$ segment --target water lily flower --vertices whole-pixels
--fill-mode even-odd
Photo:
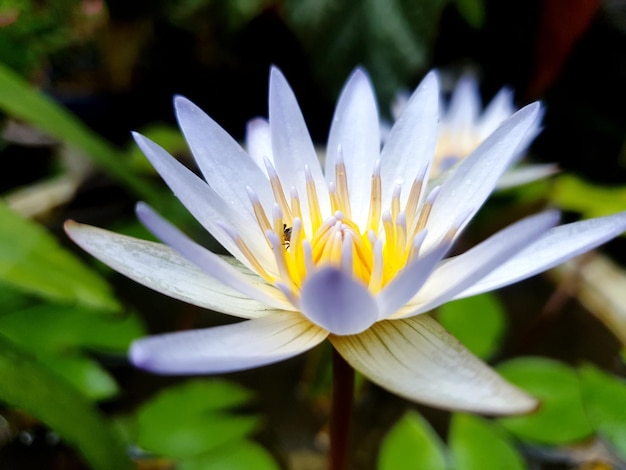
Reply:
[[[442,97],[439,135],[430,175],[431,179],[437,179],[464,158],[471,154],[500,124],[513,115],[517,109],[514,103],[512,90],[506,87],[502,88],[483,110],[478,82],[473,75],[467,74],[459,79],[448,102]],[[556,164],[529,164],[514,165],[498,180],[498,188],[502,189],[520,185],[546,177],[557,172]],[[395,120],[400,116],[409,98],[408,93],[398,93],[392,107],[392,116]],[[518,159],[524,155],[529,145],[540,129],[541,121],[537,120],[534,132],[529,133],[524,144],[518,148]]]
[[[136,133],[134,139],[172,190],[195,217],[233,256],[219,256],[197,244],[143,203],[137,206],[138,217],[163,243],[149,242],[70,221],[65,226],[70,237],[88,252],[121,273],[164,294],[202,307],[245,319],[235,324],[154,336],[134,342],[129,357],[136,366],[161,374],[208,374],[242,370],[277,362],[307,351],[327,339],[348,363],[376,384],[403,397],[437,407],[497,414],[528,412],[536,406],[536,400],[509,383],[472,354],[426,313],[446,302],[499,288],[533,275],[600,244],[626,230],[626,213],[559,226],[557,212],[549,211],[518,221],[463,253],[450,257],[454,242],[497,185],[498,180],[538,128],[542,107],[536,102],[513,114],[452,170],[438,188],[427,185],[437,142],[439,93],[437,74],[428,74],[407,103],[381,150],[377,106],[369,78],[361,68],[354,71],[340,95],[330,130],[324,169],[322,169],[295,97],[281,72],[272,68],[269,89],[269,120],[258,119],[251,125],[248,153],[200,108],[181,96],[174,99],[178,121],[204,179],[199,177],[150,140]]]

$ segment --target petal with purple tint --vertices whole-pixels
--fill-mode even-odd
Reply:
[[[276,313],[265,317],[218,327],[159,335],[137,340],[131,345],[130,356],[131,362],[138,367],[161,374],[207,374],[240,371],[281,361],[297,355],[310,349],[324,340],[328,333],[312,324],[300,315],[295,313]]]
[[[375,301],[364,285],[342,270],[332,267],[324,267],[307,278],[302,288],[300,300],[302,313],[312,322],[334,334],[341,335],[360,333],[372,325],[378,319],[378,309]]]
[[[305,196],[306,192],[305,166],[309,168],[318,192],[318,198],[324,212],[329,209],[326,184],[317,155],[296,98],[283,75],[276,67],[272,67],[270,75],[269,108],[269,122],[271,133],[271,141],[274,158],[274,164],[287,198],[292,187],[296,188],[301,202],[303,213],[308,213],[308,201]]]
[[[439,111],[439,85],[437,76],[435,72],[430,72],[422,81],[410,98],[399,118],[394,124],[387,138],[381,153],[381,173],[383,192],[383,207],[388,207],[394,187],[399,181],[402,185],[402,196],[406,198],[413,180],[432,160],[437,142]]]
[[[481,100],[477,80],[473,77],[468,75],[461,77],[454,90],[445,114],[445,123],[450,129],[454,137],[457,137],[464,132],[472,129],[479,114],[481,107]]]
[[[334,115],[329,135],[326,153],[325,171],[326,179],[330,182],[335,182],[335,165],[339,148],[342,152],[345,165],[353,219],[358,225],[366,224],[369,206],[371,178],[375,163],[380,154],[380,126],[376,101],[370,80],[364,70],[357,68],[352,74],[345,85],[339,98]]]
[[[478,136],[481,140],[485,139],[492,132],[503,122],[515,112],[515,108],[513,98],[513,93],[511,89],[504,87],[495,95],[487,106],[476,124],[477,128]]]
[[[266,158],[271,162],[274,163],[271,139],[271,133],[269,123],[266,119],[260,118],[256,118],[249,121],[246,125],[246,133],[245,137],[246,149],[249,155],[255,163],[267,177],[267,171],[264,163]]]
[[[489,291],[514,283],[540,273],[602,244],[626,231],[626,211],[614,215],[572,223],[556,227],[547,232],[544,236],[528,246],[476,283],[459,294],[454,298],[463,298]]]
[[[493,191],[499,178],[517,155],[518,146],[524,141],[528,132],[535,128],[541,116],[541,106],[537,103],[533,103],[520,110],[507,120],[493,133],[471,154],[460,162],[442,184],[439,194],[433,205],[427,226],[429,232],[424,245],[427,249],[431,247],[449,231],[452,222],[456,220],[464,213],[470,216],[465,218],[468,222]]]
[[[227,286],[239,292],[273,308],[288,310],[292,310],[293,306],[289,303],[280,290],[259,280],[255,280],[242,274],[218,256],[193,241],[168,222],[161,217],[148,206],[141,203],[137,205],[137,215],[141,222],[158,238],[209,275],[217,279]]]
[[[529,165],[525,164],[507,171],[498,181],[497,186],[497,190],[511,188],[542,179],[555,174],[559,172],[559,167],[554,164],[541,164]]]
[[[266,315],[271,309],[265,304],[244,296],[238,291],[227,287],[215,278],[207,275],[195,265],[174,251],[169,246],[122,235],[99,228],[68,221],[65,226],[66,231],[72,240],[93,256],[122,274],[160,293],[197,306],[244,318],[256,318]]]
[[[266,176],[235,140],[211,118],[198,107],[185,98],[178,96],[175,100],[176,111],[179,125],[192,152],[197,164],[209,185],[217,193],[230,205],[233,214],[239,214],[245,211],[251,212],[249,199],[247,195],[246,186],[254,189],[267,213],[271,213],[271,209],[274,201]]]
[[[446,302],[450,301],[458,294],[490,273],[544,234],[559,221],[559,213],[555,211],[549,211],[534,216],[528,217],[498,232],[466,252],[450,259],[439,268],[434,271],[423,287],[409,303],[404,310],[398,317],[405,317],[429,311]]]
[[[259,236],[261,232],[253,215],[247,210],[238,213],[237,217],[233,217],[232,209],[203,181],[159,146],[142,135],[135,133],[132,135],[141,149],[164,180],[189,211],[227,250],[250,268],[249,264],[230,236],[224,231],[222,224],[232,226],[239,234],[260,262],[265,266],[273,266],[274,258],[265,240]]]
[[[428,280],[434,269],[451,247],[451,243],[444,243],[423,256],[412,262],[396,275],[392,281],[381,291],[377,297],[380,313],[379,318],[388,318],[409,301],[422,287]]]
[[[473,355],[435,321],[426,315],[403,320],[381,321],[359,335],[329,337],[333,345],[352,367],[383,388],[407,399],[427,404],[433,407],[498,415],[526,413],[536,409],[538,401],[507,382],[488,366]]]

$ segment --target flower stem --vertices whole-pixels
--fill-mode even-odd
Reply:
[[[329,470],[344,470],[346,461],[348,447],[350,426],[350,420],[353,400],[354,380],[354,370],[337,351],[333,348],[333,386],[332,403],[330,427],[330,441]]]

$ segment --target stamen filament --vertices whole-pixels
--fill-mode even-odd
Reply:
[[[418,175],[413,182],[410,190],[405,209],[405,211],[407,218],[407,227],[412,227],[414,222],[415,215],[417,214],[417,209],[421,198],[423,186],[424,179],[427,169],[426,165],[423,170]]]
[[[371,180],[371,186],[370,205],[368,217],[367,228],[372,230],[377,233],[379,228],[379,223],[381,215],[382,193],[382,185],[380,173],[380,159],[377,158]]]
[[[346,168],[343,158],[343,152],[340,144],[337,149],[337,154],[335,166],[335,181],[338,199],[339,201],[339,208],[336,210],[340,210],[345,214],[347,218],[351,218],[351,210],[347,177]]]
[[[289,225],[293,224],[292,223],[292,216],[291,211],[287,202],[283,188],[279,178],[274,167],[272,163],[268,158],[264,158],[264,162],[266,167],[270,182],[275,201],[279,205],[283,212]]]
[[[412,232],[413,236],[425,228],[434,202],[439,192],[439,187],[435,187],[430,193],[422,207],[420,211],[419,217],[417,223]]]
[[[312,229],[312,233],[315,233],[322,223],[322,218],[317,193],[316,186],[309,167],[306,164],[304,168],[305,173],[306,183],[307,197],[309,208],[309,212]]]
[[[258,223],[264,235],[267,231],[272,229],[271,225],[257,195],[251,187],[247,186],[246,189],[253,208],[254,213]],[[268,242],[269,245],[269,239]]]
[[[229,236],[239,249],[245,258],[257,273],[268,283],[275,283],[276,277],[269,274],[261,264],[243,240],[240,235],[235,232],[232,228],[222,223],[218,222],[219,227]]]
[[[290,191],[290,195],[291,211],[295,225],[295,219],[299,219],[302,220],[301,208],[300,201],[297,191],[295,187],[291,187]]]

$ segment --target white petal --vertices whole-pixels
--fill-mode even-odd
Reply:
[[[437,247],[428,254],[421,256],[406,267],[384,288],[376,298],[379,306],[379,318],[387,318],[392,315],[409,301],[420,289],[428,279],[436,265],[443,258],[450,248],[452,244],[448,243]]]
[[[236,245],[223,229],[220,223],[230,226],[240,235],[257,258],[265,266],[271,266],[275,264],[273,255],[265,240],[255,218],[246,210],[235,215],[230,207],[203,181],[159,146],[142,135],[136,133],[132,134],[138,145],[174,193],[191,213],[217,240],[225,248],[244,263],[251,267]]]
[[[327,214],[329,207],[326,184],[316,152],[297,101],[285,78],[277,68],[272,67],[270,75],[269,108],[269,120],[271,132],[271,141],[276,169],[287,197],[291,188],[295,187],[299,195],[303,213],[307,213],[308,203],[306,189],[305,166],[310,169],[318,191],[318,197],[323,213]]]
[[[373,382],[386,389],[405,398],[439,408],[499,415],[531,412],[538,404],[536,400],[504,380],[493,370],[473,355],[435,321],[426,315],[409,319],[379,322],[362,334],[350,336],[331,336],[330,340],[347,362]]]
[[[554,164],[538,164],[534,165],[521,165],[505,173],[500,179],[497,184],[497,189],[505,189],[518,186],[551,176],[559,172],[558,166]]]
[[[414,179],[430,162],[434,155],[438,132],[439,92],[439,85],[437,76],[435,72],[430,72],[422,81],[410,98],[398,120],[394,124],[386,141],[381,153],[381,176],[383,191],[383,207],[388,207],[391,200],[393,189],[399,181],[402,185],[402,197],[405,202]]]
[[[587,220],[556,227],[501,266],[455,297],[462,298],[493,290],[527,278],[551,268],[569,259],[592,249],[621,234],[626,231],[626,211],[610,216]]]
[[[503,122],[515,112],[515,108],[513,100],[513,93],[511,89],[504,87],[496,94],[484,111],[477,124],[478,133],[481,140],[485,139],[490,134]]]
[[[331,332],[340,335],[360,333],[373,324],[378,318],[377,304],[365,286],[344,272],[333,267],[326,267],[316,272],[307,279],[302,287],[300,303],[302,312],[310,321]]]
[[[477,81],[474,77],[468,75],[461,77],[454,90],[444,117],[442,119],[450,129],[461,132],[467,129],[473,129],[481,106],[481,99]]]
[[[378,112],[376,101],[370,80],[364,70],[357,68],[352,74],[346,83],[338,100],[329,135],[326,153],[325,172],[328,182],[335,182],[335,166],[338,148],[342,149],[348,181],[353,220],[359,225],[366,224],[369,206],[372,173],[376,161],[380,154],[380,132]]]
[[[327,333],[309,322],[297,313],[277,313],[262,318],[244,321],[239,323],[211,328],[153,336],[136,341],[131,345],[130,358],[134,365],[160,374],[206,374],[238,371],[278,362],[299,354],[317,345],[326,338]]]
[[[425,242],[425,249],[430,248],[448,232],[452,222],[465,215],[468,222],[491,193],[502,174],[517,155],[518,146],[524,141],[529,131],[536,129],[537,121],[541,116],[539,103],[533,103],[520,110],[504,123],[471,154],[457,165],[442,185],[438,196],[433,205],[427,226],[429,232]]]
[[[550,211],[526,218],[503,229],[468,251],[451,259],[433,272],[428,280],[407,307],[409,313],[403,312],[400,317],[408,316],[429,311],[450,300],[455,296],[490,273],[534,241],[538,239],[559,221],[559,214],[555,211]]]
[[[65,224],[66,231],[73,241],[96,258],[126,276],[158,292],[188,303],[216,311],[244,318],[256,318],[266,315],[269,310],[267,305],[243,296],[238,292],[225,286],[214,278],[207,275],[194,265],[165,245],[126,236],[70,221]]]
[[[251,277],[243,275],[215,254],[207,250],[190,239],[168,222],[162,218],[147,205],[140,203],[137,207],[137,216],[146,227],[158,238],[193,263],[210,276],[214,277],[222,283],[246,296],[250,297],[273,308],[288,310],[293,310],[292,306],[285,298],[280,290],[261,281],[255,281]]]
[[[256,118],[249,121],[246,126],[246,132],[245,139],[247,152],[252,159],[267,177],[267,170],[264,162],[265,158],[274,163],[271,139],[271,133],[269,123],[266,119],[260,118]]]
[[[198,107],[185,98],[179,96],[174,99],[178,122],[199,167],[209,185],[230,205],[235,216],[245,211],[252,212],[246,189],[247,185],[254,189],[266,211],[270,213],[274,202],[270,187],[265,175],[234,139]]]

